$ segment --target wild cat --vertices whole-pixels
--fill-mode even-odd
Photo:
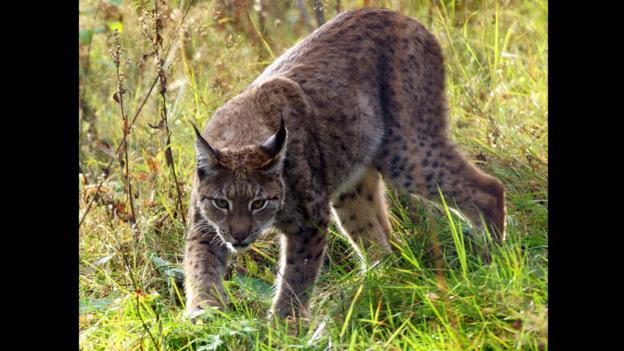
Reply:
[[[359,249],[376,248],[383,252],[391,251],[386,235],[390,230],[382,180],[389,188],[439,202],[438,186],[449,203],[455,206],[477,225],[486,224],[497,241],[503,240],[505,231],[504,189],[500,181],[482,172],[464,158],[447,135],[447,101],[445,96],[443,59],[440,47],[433,35],[417,22],[396,12],[383,9],[363,9],[341,13],[311,34],[276,60],[247,88],[216,111],[202,134],[197,130],[196,157],[197,165],[190,205],[191,212],[184,259],[187,315],[194,316],[206,306],[224,306],[225,300],[222,282],[231,254],[247,249],[268,227],[275,227],[281,234],[281,257],[272,312],[282,316],[296,316],[305,310],[325,253],[327,228],[333,213],[341,229]]]

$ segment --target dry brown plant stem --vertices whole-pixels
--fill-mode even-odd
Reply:
[[[152,91],[158,81],[158,77],[156,77],[153,82],[148,92],[142,101],[131,122],[128,128],[128,134],[130,134],[132,127],[137,119]],[[90,210],[92,205],[100,191],[102,185],[107,176],[103,176],[100,180],[96,189],[95,193],[87,205],[83,214],[79,222],[79,227],[81,226]],[[118,155],[125,146],[125,141],[124,139],[117,148],[114,155]],[[109,170],[116,157],[112,157],[108,164],[104,169]]]
[[[165,60],[166,56],[163,57],[163,49],[162,38],[160,34],[160,30],[162,26],[161,20],[158,11],[158,0],[154,0],[155,31],[155,35],[153,43],[155,52],[157,57],[157,70],[159,81],[160,93],[162,105],[161,112],[161,120],[159,124],[163,124],[166,136],[166,147],[165,154],[167,165],[170,167],[176,188],[178,205],[180,214],[184,223],[186,223],[182,200],[182,196],[179,183],[177,178],[173,156],[171,146],[171,133],[168,124],[166,100],[166,91],[167,77],[165,73]]]
[[[159,80],[159,76],[156,76],[153,81],[146,95],[142,100],[128,128],[128,134],[130,134],[131,130],[152,92]],[[89,201],[79,222],[79,228],[81,226],[91,209],[93,204],[99,193],[103,184],[104,180],[106,180],[107,176],[103,176],[98,183],[98,185],[94,194]],[[190,2],[173,36],[168,45],[166,52],[164,56],[168,57],[171,48],[172,48],[174,40],[189,12],[192,2]],[[114,154],[118,155],[122,149],[122,147],[125,147],[125,142],[122,142],[117,148]],[[112,157],[105,169],[109,170],[116,157]]]
[[[324,7],[323,2],[320,0],[312,0],[312,6],[314,11],[315,17],[317,23],[317,27],[318,27],[322,26],[325,22]]]
[[[129,127],[128,118],[124,110],[123,97],[125,91],[123,87],[123,74],[120,70],[121,52],[121,47],[119,33],[116,29],[113,34],[115,42],[115,47],[110,51],[116,68],[117,90],[114,96],[120,107],[120,111],[123,122],[123,139],[122,143],[123,147],[123,156],[120,155],[121,168],[125,167],[125,174],[122,168],[122,172],[126,185],[125,189],[127,194],[128,202],[130,209],[131,216],[130,220],[132,224],[136,222],[136,216],[132,193],[132,189],[129,172],[128,141]]]

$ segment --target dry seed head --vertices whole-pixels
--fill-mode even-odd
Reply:
[[[121,48],[119,32],[115,29],[113,32],[113,46],[110,50],[110,53],[113,60],[115,64],[115,66],[119,66],[119,64],[121,56]]]
[[[141,13],[143,13],[138,17],[138,21],[140,24],[141,30],[146,38],[151,42],[149,43],[154,43],[154,38],[152,34],[152,29],[154,26],[154,19],[153,14],[144,9],[143,9]]]

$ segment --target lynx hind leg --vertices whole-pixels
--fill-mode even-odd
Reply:
[[[371,255],[392,253],[391,247],[387,239],[387,234],[391,229],[386,206],[382,179],[379,173],[372,167],[367,169],[359,182],[348,191],[340,195],[332,204],[341,233],[351,240],[361,254],[361,249],[368,253],[372,249]]]
[[[427,197],[440,203],[440,196],[437,188],[439,187],[448,205],[453,207],[453,202],[457,204],[458,208],[470,218],[473,223],[482,228],[486,224],[494,240],[499,243],[505,238],[505,211],[504,188],[501,182],[479,170],[476,166],[463,157],[455,145],[446,140],[443,148],[439,151],[437,159],[433,158],[428,164],[423,160],[420,164],[427,164],[423,169],[423,176],[425,180],[427,189]]]
[[[504,188],[501,182],[481,171],[461,154],[454,143],[441,136],[429,144],[423,143],[416,145],[411,145],[414,152],[407,158],[395,158],[395,163],[388,165],[390,169],[405,169],[405,172],[388,172],[393,184],[405,191],[422,196],[437,203],[441,202],[438,187],[440,188],[448,206],[457,208],[471,220],[477,226],[483,228],[483,218],[494,240],[499,243],[504,240],[505,232],[505,215]]]

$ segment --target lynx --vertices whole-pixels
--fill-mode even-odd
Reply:
[[[285,53],[266,69],[249,87],[215,111],[203,133],[197,131],[196,154],[197,165],[190,205],[190,219],[185,252],[187,313],[193,317],[206,306],[224,307],[225,301],[222,282],[231,254],[247,249],[267,228],[273,227],[281,233],[281,254],[276,293],[271,312],[280,316],[298,316],[304,313],[325,254],[327,229],[332,216],[357,250],[376,249],[381,252],[392,251],[386,236],[391,230],[384,198],[384,183],[391,189],[436,201],[440,201],[439,188],[447,200],[481,229],[486,225],[497,242],[504,240],[505,226],[504,188],[500,181],[482,172],[464,158],[447,135],[447,103],[444,90],[445,79],[441,49],[433,35],[417,22],[398,13],[383,9],[364,9],[341,13]]]

